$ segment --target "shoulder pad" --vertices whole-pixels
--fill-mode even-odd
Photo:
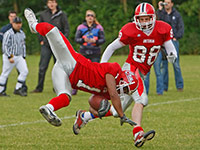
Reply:
[[[171,30],[171,26],[167,23],[163,21],[156,21],[156,26],[155,26],[157,29],[158,33],[163,34],[167,33]]]
[[[123,26],[121,30],[123,34],[125,34],[130,37],[134,37],[132,36],[137,35],[138,29],[136,27],[135,23],[131,22],[132,23],[127,23],[127,24]]]

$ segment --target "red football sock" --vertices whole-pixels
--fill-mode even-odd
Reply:
[[[112,116],[112,114],[110,110],[106,113],[106,115],[102,117],[105,117]],[[96,118],[100,118],[98,116],[94,115],[92,115]]]
[[[53,27],[54,29],[54,26],[46,22],[41,22],[43,23],[38,23],[36,26],[36,31],[43,36],[45,36]]]
[[[137,126],[133,128],[133,137],[137,132],[142,131],[143,131],[143,128],[141,126]]]
[[[110,110],[109,110],[104,117],[113,116]]]
[[[54,111],[55,111],[63,107],[65,107],[69,105],[70,101],[68,95],[64,94],[62,94],[58,96],[51,99],[49,103],[50,104],[54,107]]]

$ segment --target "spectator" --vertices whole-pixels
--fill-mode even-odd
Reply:
[[[161,67],[163,66],[162,61],[163,57],[162,53],[163,55],[163,48],[161,48],[161,50],[158,55],[154,64],[153,64],[156,77],[156,89],[157,95],[163,95],[164,88],[163,81],[163,75],[161,71]],[[150,71],[146,76],[144,81],[146,89],[147,95],[149,92],[149,88],[150,82],[149,84],[150,76]]]
[[[67,15],[60,9],[56,0],[47,0],[47,6],[48,8],[42,12],[40,18],[40,22],[47,22],[55,26],[67,37],[69,34],[69,27],[67,17]],[[45,37],[39,35],[39,39],[41,47],[40,60],[39,66],[38,83],[36,87],[32,92],[33,93],[39,93],[43,91],[45,76],[50,60],[52,55],[53,55],[49,44],[46,38],[47,37]],[[54,56],[54,64],[56,60]]]
[[[12,28],[12,23],[14,19],[16,16],[16,12],[11,10],[10,9],[8,16],[9,22],[10,23],[4,26],[0,29],[0,38],[1,44],[3,39],[3,34],[11,28]]]
[[[18,17],[17,17],[13,20],[12,24],[12,28],[5,32],[3,36],[2,51],[3,49],[3,65],[2,72],[0,78],[0,96],[7,96],[6,91],[5,85],[8,77],[14,66],[15,67],[16,67],[19,72],[18,79],[14,92],[14,94],[20,95],[23,96],[27,96],[27,92],[23,90],[22,86],[25,84],[25,81],[28,74],[28,70],[25,58],[26,56],[25,36],[24,32],[21,30],[22,24],[22,19]]]
[[[177,58],[173,64],[173,66],[175,77],[175,81],[176,87],[178,91],[183,91],[184,84],[180,66],[179,61],[179,39],[182,38],[184,31],[184,24],[181,16],[179,12],[173,7],[174,5],[173,1],[171,0],[164,0],[164,3],[161,1],[158,3],[159,9],[157,12],[158,18],[159,19],[164,21],[170,24],[172,27],[174,35],[172,41],[176,49],[177,53]],[[164,91],[168,91],[168,64],[167,60],[164,60],[163,63],[163,75],[164,87]],[[163,7],[164,4],[164,8]]]
[[[89,59],[93,62],[98,62],[100,61],[101,53],[100,45],[104,43],[105,42],[104,31],[103,27],[100,25],[96,18],[96,16],[95,12],[91,10],[87,10],[86,12],[85,21],[77,27],[77,29],[75,37],[75,41],[80,44],[80,53],[84,56]],[[72,95],[76,95],[77,91],[77,90],[74,89],[72,93]]]

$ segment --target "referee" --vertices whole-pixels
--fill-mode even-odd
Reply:
[[[8,30],[8,31],[4,33],[3,38],[2,48],[3,52],[3,65],[2,72],[0,78],[0,96],[7,96],[5,87],[7,79],[10,73],[15,66],[19,72],[18,78],[17,79],[17,83],[15,88],[14,93],[15,94],[22,96],[27,96],[27,92],[23,90],[22,86],[25,84],[25,81],[28,74],[28,70],[26,61],[25,59],[26,55],[25,36],[24,32],[21,30],[22,24],[22,19],[18,17],[17,17],[13,20],[12,27],[12,28]]]

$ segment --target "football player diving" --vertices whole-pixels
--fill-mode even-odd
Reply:
[[[51,124],[55,126],[60,126],[62,123],[61,119],[54,112],[64,107],[66,107],[70,104],[72,88],[81,90],[96,95],[100,95],[106,98],[111,100],[114,107],[116,111],[119,115],[121,124],[125,123],[129,123],[131,125],[135,124],[134,122],[127,118],[124,114],[122,110],[120,98],[117,91],[116,87],[123,89],[132,84],[135,84],[134,79],[134,74],[130,72],[129,80],[125,74],[126,72],[121,70],[120,64],[116,63],[101,63],[92,62],[80,54],[74,51],[71,45],[67,39],[58,29],[58,28],[46,22],[38,23],[34,13],[31,9],[27,8],[24,12],[24,14],[28,22],[30,29],[32,33],[38,33],[47,38],[50,45],[53,53],[57,60],[53,68],[52,73],[52,78],[54,87],[57,97],[52,98],[47,105],[41,106],[39,109],[40,112],[47,121]],[[103,106],[99,112],[101,118],[102,112],[105,112]],[[127,80],[125,84],[120,84],[123,80]],[[127,93],[131,93],[131,91],[124,91]]]

